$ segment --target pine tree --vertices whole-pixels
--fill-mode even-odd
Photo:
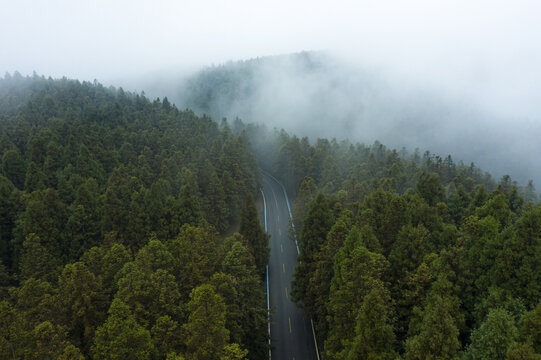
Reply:
[[[255,360],[265,357],[268,352],[267,343],[268,337],[266,329],[267,317],[267,313],[264,306],[265,302],[265,297],[261,280],[254,265],[253,257],[245,246],[239,241],[235,241],[225,257],[223,263],[225,273],[231,275],[232,285],[237,297],[228,298],[226,293],[222,294],[227,304],[231,304],[230,309],[234,309],[235,313],[233,316],[237,325],[233,327],[239,331],[231,329],[231,341],[238,342],[241,346],[249,351],[248,358]],[[239,337],[235,338],[235,333],[239,333]],[[220,292],[218,286],[216,291]]]
[[[136,321],[128,306],[118,299],[114,299],[108,312],[108,317],[104,324],[97,329],[94,339],[94,344],[91,350],[94,360],[109,359],[132,359],[137,360],[150,359],[154,351],[154,347],[151,341],[150,333]]]
[[[186,301],[190,293],[194,288],[208,281],[213,274],[218,270],[220,257],[219,250],[219,245],[220,239],[214,228],[202,223],[200,227],[191,226],[186,224],[181,229],[180,233],[177,238],[168,241],[167,246],[173,257],[173,268],[172,272],[175,276],[178,282],[180,293],[183,299]]]
[[[406,360],[439,359],[453,359],[457,358],[460,348],[459,335],[459,331],[456,318],[459,307],[459,300],[448,291],[452,286],[445,276],[442,276],[433,283],[431,291],[427,295],[423,309],[418,308],[414,308],[414,316],[410,323],[410,336],[407,340],[405,345],[406,351],[404,356]]]
[[[52,282],[55,281],[58,275],[58,269],[59,261],[43,246],[42,246],[40,238],[34,234],[29,234],[23,244],[22,254],[19,264],[20,277],[23,281],[30,278],[41,279]]]
[[[195,175],[187,169],[183,169],[182,176],[184,185],[181,188],[179,195],[179,203],[180,221],[181,225],[186,224],[197,225],[203,217],[203,211],[200,204],[199,197],[199,191]]]
[[[520,332],[520,336],[521,340],[531,343],[533,348],[537,353],[541,354],[541,300],[535,308],[528,312],[524,314],[521,319],[519,328]]]
[[[331,286],[331,281],[334,274],[334,257],[343,244],[350,230],[352,221],[352,212],[345,211],[332,227],[327,236],[325,243],[322,247],[321,251],[316,255],[315,259],[313,276],[309,280],[308,293],[304,300],[305,310],[314,318],[318,336],[322,339],[325,339],[328,331],[327,316],[327,308],[326,304],[328,299]]]
[[[517,343],[510,346],[507,352],[506,360],[541,360],[541,354],[535,352],[531,344],[529,343]]]
[[[67,231],[71,239],[69,259],[77,260],[83,252],[99,244],[102,238],[101,233],[101,210],[99,206],[99,197],[98,184],[94,179],[90,178],[77,189],[77,197],[72,205],[73,209],[72,213],[68,220],[67,227]]]
[[[474,330],[471,336],[471,343],[466,352],[466,358],[472,360],[483,359],[506,360],[508,349],[515,343],[517,336],[517,330],[512,316],[505,309],[491,309],[485,320],[478,329]]]
[[[198,287],[192,292],[188,306],[190,313],[188,321],[183,327],[186,334],[187,359],[192,360],[213,360],[218,359],[225,354],[224,349],[229,340],[229,331],[225,328],[226,312],[226,307],[223,299],[220,295],[216,294],[215,289],[210,284],[205,284]]]
[[[239,233],[242,235],[247,242],[254,256],[256,266],[258,273],[262,276],[264,275],[266,266],[269,258],[268,237],[265,233],[259,221],[256,208],[254,202],[253,197],[249,194],[246,198],[244,206],[241,212],[240,227]]]
[[[13,258],[12,249],[12,232],[15,224],[16,212],[15,214],[14,187],[8,179],[0,175],[0,260],[7,266],[11,266]]]
[[[24,189],[26,173],[26,168],[24,160],[19,151],[13,150],[8,150],[3,154],[1,163],[2,165],[2,174],[12,182],[14,186],[21,190]]]
[[[304,221],[307,215],[312,201],[316,195],[317,188],[314,180],[309,177],[305,177],[302,182],[298,192],[297,198],[293,201],[293,215],[297,233],[302,235]]]
[[[334,222],[334,217],[330,207],[329,202],[324,195],[320,193],[312,203],[306,219],[303,226],[303,230],[300,240],[300,250],[299,261],[296,267],[294,277],[292,284],[292,295],[294,300],[298,303],[302,304],[307,297],[309,292],[308,288],[310,280],[313,276],[314,269],[314,259],[319,252]]]
[[[365,247],[358,229],[353,227],[345,241],[344,245],[338,252],[335,257],[334,275],[332,280],[327,307],[328,315],[327,319],[330,327],[329,334],[325,343],[325,353],[331,358],[345,359],[348,353],[355,334],[356,320],[355,315],[360,307],[365,296],[374,288],[382,286],[382,279],[388,270],[389,265],[383,255],[371,252]]]
[[[396,359],[397,355],[393,348],[395,340],[392,323],[392,311],[390,294],[379,282],[364,298],[358,313],[356,321],[355,337],[352,342],[347,358],[349,360],[364,359],[377,360],[392,360]]]
[[[90,348],[96,327],[102,321],[105,314],[98,314],[98,304],[100,300],[101,287],[94,275],[86,267],[81,261],[73,264],[69,264],[65,266],[59,280],[59,294],[67,320],[67,324],[71,330],[71,336],[77,346],[86,351]]]

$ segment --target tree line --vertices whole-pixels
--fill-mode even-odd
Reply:
[[[282,180],[293,201],[293,215],[301,251],[293,285],[293,298],[313,319],[323,359],[541,359],[541,206],[532,181],[521,187],[507,175],[498,180],[476,167],[428,152],[392,150],[377,142],[370,146],[343,141],[302,138],[235,119],[231,124],[225,119],[219,124],[208,117],[177,109],[167,98],[155,100],[95,83],[12,74],[0,80],[0,358],[102,359],[262,359],[268,356],[265,297],[262,281],[268,257],[268,239],[260,225],[254,201],[261,183],[260,167]]]
[[[259,223],[253,198],[259,187],[261,176],[246,133],[236,134],[206,117],[196,117],[192,111],[180,111],[165,98],[151,101],[142,94],[135,94],[93,83],[63,79],[55,80],[37,76],[23,77],[16,73],[0,80],[0,358],[13,359],[260,359],[268,353],[266,325],[267,315],[262,275],[268,257],[267,238]]]
[[[391,150],[377,142],[370,146],[320,138],[312,142],[277,130],[269,131],[264,126],[246,125],[237,119],[234,128],[247,131],[254,140],[261,165],[282,179],[288,191],[294,195],[293,214],[300,245],[300,255],[293,282],[293,299],[313,318],[322,359],[541,359],[541,208],[532,182],[520,187],[507,174],[498,181],[472,164],[455,163],[450,155],[444,158],[433,154]]]

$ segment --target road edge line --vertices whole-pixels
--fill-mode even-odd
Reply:
[[[268,175],[273,179],[282,187],[284,194],[288,207],[290,219],[292,220],[292,213],[291,211],[289,199],[284,185],[273,176],[269,173],[266,174]],[[318,360],[320,360],[319,351],[314,327],[312,317],[310,320],[311,324],[314,341],[316,350],[316,355]],[[295,228],[293,221],[291,224],[293,228],[293,232],[297,249],[298,254],[300,254],[299,246],[298,245],[297,240],[297,236]]]
[[[269,360],[271,360],[271,339],[270,318],[270,311],[269,290],[268,268],[268,263],[266,266],[266,279],[267,311],[268,333],[269,356]],[[267,232],[267,222],[266,205],[266,201],[264,193],[261,187],[260,191],[262,195],[264,204],[264,228],[266,234]]]

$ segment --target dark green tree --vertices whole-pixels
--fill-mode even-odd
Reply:
[[[397,359],[397,353],[393,350],[395,339],[392,323],[392,310],[390,294],[379,282],[363,299],[361,306],[357,315],[355,334],[351,347],[347,356],[347,360],[364,359]]]
[[[258,216],[253,197],[249,194],[246,198],[244,206],[241,212],[239,233],[243,236],[250,248],[252,253],[253,253],[256,266],[258,273],[262,276],[264,275],[266,266],[269,258],[268,237],[265,233],[259,221]]]
[[[514,320],[508,312],[502,309],[491,309],[485,320],[478,329],[474,330],[471,336],[471,343],[465,354],[467,359],[487,359],[502,360],[506,359],[509,348],[513,345],[517,338],[517,331]]]
[[[104,359],[150,359],[154,351],[154,347],[151,341],[150,333],[136,321],[128,306],[118,299],[114,299],[108,312],[108,317],[104,324],[97,329],[92,348],[92,357],[97,360]]]
[[[21,155],[19,151],[15,150],[8,150],[3,154],[2,159],[2,172],[4,176],[12,182],[14,186],[21,190],[24,189],[26,173],[26,167],[24,159]]]
[[[296,226],[296,230],[298,234],[302,234],[304,220],[307,215],[312,201],[317,193],[317,188],[314,180],[309,177],[305,177],[302,182],[298,191],[298,195],[293,203],[293,211],[294,221]]]
[[[192,292],[188,306],[190,313],[188,321],[183,327],[186,334],[187,360],[212,360],[217,359],[226,354],[224,350],[229,340],[229,331],[225,328],[226,312],[226,306],[222,297],[216,293],[214,288],[209,284],[205,284],[198,287]]]
[[[328,200],[321,192],[312,203],[306,219],[303,226],[303,231],[300,238],[300,253],[297,265],[295,271],[294,279],[292,283],[292,295],[294,300],[298,303],[302,304],[307,297],[309,292],[309,283],[315,270],[314,265],[314,259],[321,249],[334,222],[334,217]]]
[[[414,309],[414,316],[410,323],[410,336],[407,340],[405,346],[405,359],[410,360],[433,359],[454,359],[458,357],[461,346],[459,340],[459,330],[456,317],[459,312],[459,300],[449,290],[452,285],[445,276],[442,276],[433,283],[431,291],[427,295],[423,309],[417,308]]]
[[[65,266],[59,279],[59,297],[62,302],[68,328],[71,329],[70,336],[73,340],[74,344],[86,352],[88,352],[92,343],[95,329],[104,319],[105,314],[99,314],[99,302],[103,300],[100,296],[101,294],[101,285],[96,278],[86,267],[84,263],[80,262],[76,262]]]

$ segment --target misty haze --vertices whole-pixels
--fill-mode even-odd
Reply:
[[[495,108],[467,96],[467,92],[449,95],[444,84],[439,88],[423,87],[419,83],[404,83],[398,77],[377,68],[363,68],[327,53],[302,52],[303,53],[231,62],[222,65],[206,67],[197,72],[176,78],[160,77],[137,83],[127,82],[128,88],[143,89],[151,97],[167,97],[180,107],[192,109],[199,114],[206,114],[217,120],[225,117],[232,121],[237,117],[246,122],[264,124],[269,128],[285,129],[299,136],[335,138],[341,140],[359,141],[369,145],[376,141],[398,149],[405,147],[411,154],[417,147],[422,153],[427,150],[444,157],[451,153],[456,161],[472,162],[499,177],[508,173],[522,185],[532,178],[536,184],[541,182],[541,168],[538,164],[541,151],[538,138],[541,133],[541,122],[527,116],[520,109],[515,116],[507,112],[500,113],[496,110],[506,104],[495,104]]]

